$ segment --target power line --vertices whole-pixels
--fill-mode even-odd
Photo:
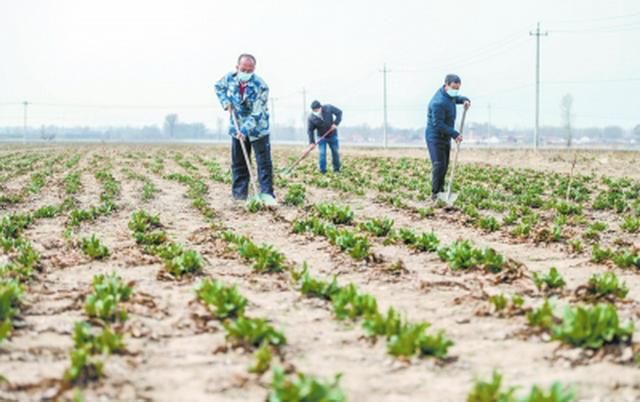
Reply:
[[[411,73],[419,73],[430,72],[436,69],[445,68],[451,68],[451,66],[467,65],[477,63],[494,57],[497,55],[505,53],[515,48],[527,38],[515,35],[509,35],[501,40],[485,47],[470,55],[460,56],[448,59],[430,66],[430,69],[395,69],[394,72]]]
[[[640,78],[629,78],[627,79],[615,79],[593,80],[560,80],[542,81],[546,84],[596,84],[603,83],[626,82],[640,82]]]
[[[622,19],[635,17],[640,15],[640,11],[628,14],[613,16],[608,16],[595,18],[573,19],[569,20],[565,20],[549,21],[550,23],[555,24],[566,24],[581,23],[588,22],[607,21],[617,19]]]
[[[609,33],[624,32],[640,28],[640,22],[636,21],[637,22],[614,25],[604,26],[597,26],[580,28],[570,29],[551,29],[552,32],[557,33]]]
[[[510,92],[515,92],[523,89],[527,89],[530,88],[536,84],[529,83],[525,83],[527,84],[517,85],[519,86],[510,87],[502,89],[497,89],[493,92],[489,93],[486,93],[474,94],[474,99],[483,98],[489,98],[498,95]]]

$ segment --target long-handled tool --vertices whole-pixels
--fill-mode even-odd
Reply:
[[[287,176],[291,174],[296,166],[309,155],[308,154],[312,152],[320,141],[324,140],[330,134],[335,130],[335,127],[332,127],[319,138],[316,142],[309,145],[303,152],[300,158],[298,159],[281,173],[283,176]]]
[[[452,168],[451,175],[446,192],[442,192],[438,194],[438,199],[445,202],[448,206],[452,206],[458,197],[458,193],[452,193],[452,185],[454,181],[460,146],[459,142],[456,142],[456,147],[454,159]],[[466,115],[468,109],[464,109],[462,114],[459,132],[462,136]]]
[[[250,177],[250,181],[254,192],[254,196],[247,199],[247,204],[253,200],[264,202],[264,196],[258,190],[257,186],[248,154],[245,143],[245,140],[238,138],[239,143],[240,142],[246,165]],[[236,130],[236,134],[241,133],[236,114],[232,107],[230,110],[230,114]]]

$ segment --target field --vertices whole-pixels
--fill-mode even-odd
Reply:
[[[0,356],[0,400],[237,401],[636,401],[640,400],[640,346],[637,342],[640,298],[640,155],[632,153],[578,152],[571,180],[573,152],[464,151],[454,209],[428,201],[430,169],[424,150],[346,150],[341,174],[320,176],[312,157],[292,176],[275,181],[281,207],[272,209],[231,201],[227,147],[104,145],[31,148],[14,145],[0,151]],[[274,147],[276,172],[298,155],[299,149]]]

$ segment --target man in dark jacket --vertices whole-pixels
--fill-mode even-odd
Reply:
[[[312,114],[308,117],[308,130],[309,144],[313,144],[316,142],[314,133],[317,132],[319,153],[319,166],[320,172],[324,174],[327,170],[326,153],[326,145],[330,145],[332,162],[334,172],[339,172],[341,166],[339,154],[339,147],[337,127],[340,123],[342,119],[342,111],[333,105],[327,104],[323,105],[316,100],[311,103]],[[333,131],[323,139],[319,139],[330,130]]]
[[[463,104],[465,109],[470,108],[470,99],[458,95],[461,84],[461,78],[454,74],[450,74],[445,77],[445,82],[443,86],[438,89],[431,100],[428,107],[428,118],[425,136],[429,154],[432,162],[432,200],[436,200],[438,193],[444,191],[445,177],[448,168],[451,145],[451,139],[454,139],[458,143],[462,142],[462,137],[459,132],[455,130],[454,126],[456,117],[456,104]]]

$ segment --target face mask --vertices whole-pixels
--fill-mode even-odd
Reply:
[[[237,74],[238,79],[243,82],[245,82],[251,79],[253,75],[253,73],[249,73],[238,71]]]
[[[321,117],[322,116],[321,111],[315,112],[315,111],[311,113],[317,117]]]
[[[459,93],[459,91],[458,89],[448,88],[446,91],[449,96],[452,97],[457,97]]]

